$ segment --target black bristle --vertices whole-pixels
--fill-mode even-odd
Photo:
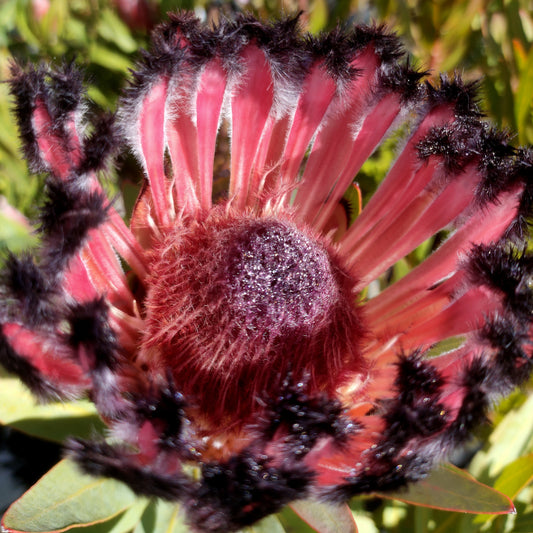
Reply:
[[[397,365],[398,369],[395,384],[398,394],[396,398],[382,402],[379,411],[385,423],[385,427],[383,437],[377,445],[374,455],[380,460],[384,455],[394,457],[412,437],[426,437],[439,432],[443,429],[447,421],[447,415],[446,410],[440,399],[444,381],[438,370],[428,361],[424,360],[422,352],[416,352],[408,356],[401,356]]]
[[[464,370],[461,385],[464,387],[465,391],[461,406],[453,422],[448,427],[444,438],[444,442],[449,441],[448,444],[454,447],[467,441],[471,436],[473,430],[482,424],[487,422],[487,412],[490,405],[490,398],[488,392],[495,387],[498,378],[493,369],[486,363],[482,357],[477,357]]]
[[[73,62],[71,62],[50,72],[50,85],[49,112],[53,118],[59,121],[66,119],[68,115],[78,109],[84,94],[83,75]]]
[[[420,443],[426,438],[442,433],[448,421],[448,413],[440,398],[444,381],[438,370],[430,362],[423,359],[424,353],[416,352],[408,356],[401,356],[397,366],[397,377],[394,384],[398,394],[396,398],[379,402],[375,415],[379,414],[384,422],[383,434],[379,441],[361,458],[362,464],[353,475],[346,478],[347,484],[325,491],[326,500],[337,502],[357,494],[398,489],[425,476],[433,464],[432,460],[419,450],[415,450],[418,444],[413,444],[413,438]]]
[[[498,132],[492,129],[485,127],[482,134],[479,138],[477,150],[479,153],[479,169],[482,174],[482,179],[479,184],[476,191],[476,198],[479,203],[483,204],[487,202],[496,202],[500,194],[514,185],[517,181],[514,158],[515,152],[515,148],[509,144],[509,137],[507,133],[503,132]]]
[[[305,498],[308,488],[313,476],[305,466],[299,463],[292,465],[286,463],[276,467],[268,465],[265,458],[257,458],[247,452],[243,452],[224,463],[215,463],[205,464],[202,469],[203,480],[187,510],[192,523],[202,531],[212,533],[224,533],[241,529],[272,513],[279,511],[284,505],[296,499]]]
[[[132,113],[134,113],[137,107],[138,101],[146,95],[152,84],[164,77],[171,77],[179,72],[185,65],[184,60],[188,58],[189,54],[182,44],[174,39],[174,35],[164,31],[160,33],[156,30],[153,37],[152,43],[152,47],[150,51],[141,50],[140,53],[141,58],[132,71],[133,80],[125,91],[122,100],[122,107]],[[196,70],[201,69],[201,64],[197,64]]]
[[[306,35],[306,46],[315,59],[323,60],[329,74],[336,79],[346,81],[352,79],[358,74],[358,70],[351,64],[357,56],[371,46],[382,62],[387,64],[396,62],[405,54],[399,40],[395,34],[388,31],[385,25],[373,25],[369,26],[359,25],[349,31],[339,27],[330,32],[324,33],[317,37]],[[383,79],[383,84],[393,88],[406,87],[415,78],[419,80],[420,76],[416,77],[410,69],[398,69],[394,74],[390,72]],[[400,70],[404,76],[400,82]]]
[[[469,261],[466,267],[473,284],[484,285],[501,292],[506,309],[514,313],[529,323],[531,319],[531,311],[533,304],[533,291],[530,286],[531,277],[533,273],[533,257],[522,251],[509,249],[499,245],[481,245],[473,248]]]
[[[425,398],[429,396],[437,396],[440,392],[443,385],[444,381],[439,371],[428,361],[423,359],[424,353],[417,351],[408,356],[402,355],[397,364],[398,368],[397,377],[395,381],[395,386],[399,393],[399,396],[404,403],[412,405],[420,398]]]
[[[220,36],[215,32],[211,30],[201,23],[199,19],[192,13],[186,12],[180,12],[178,13],[169,13],[169,21],[156,28],[155,33],[161,35],[161,39],[166,42],[175,42],[180,39],[185,39],[184,44],[191,56],[190,63],[195,63],[201,65],[215,56],[220,43]]]
[[[339,28],[334,29],[336,30],[322,34],[317,37],[310,35],[306,35],[306,46],[316,61],[323,61],[326,69],[330,76],[338,80],[350,80],[357,74],[357,70],[350,64],[357,50],[352,47],[348,39],[346,32]]]
[[[43,66],[23,66],[17,63],[12,63],[11,68],[10,91],[15,100],[15,105],[14,112],[17,123],[22,146],[23,153],[32,172],[40,172],[44,170],[46,166],[41,159],[40,151],[38,147],[32,120],[35,107],[35,101],[38,96],[45,98],[46,94],[45,81],[45,72]]]
[[[95,123],[93,132],[83,141],[83,157],[78,167],[78,173],[83,174],[92,171],[97,171],[106,169],[108,163],[116,154],[120,148],[122,142],[115,121],[115,115],[108,114],[103,116]]]
[[[302,82],[312,60],[311,56],[305,47],[299,31],[299,14],[298,16],[284,18],[271,25],[270,31],[263,45],[265,52],[269,59],[273,75],[280,79],[289,79],[291,84],[298,85]]]
[[[68,339],[69,344],[74,348],[78,348],[82,345],[89,350],[94,359],[91,362],[92,368],[95,372],[101,369],[113,369],[117,363],[116,356],[117,342],[116,337],[108,321],[108,307],[105,299],[103,297],[83,303],[72,305],[69,311],[68,320],[70,327],[70,333]]]
[[[72,62],[54,70],[44,65],[34,66],[22,66],[18,64],[12,64],[10,85],[11,93],[15,98],[16,105],[15,113],[23,146],[23,151],[32,172],[39,172],[50,170],[43,159],[38,144],[33,122],[33,116],[36,109],[36,103],[39,99],[42,105],[50,116],[53,126],[48,133],[60,140],[66,154],[71,149],[73,140],[72,135],[66,128],[66,121],[71,119],[75,111],[81,108],[82,99],[84,95],[82,74]]]
[[[182,440],[182,432],[183,426],[186,421],[185,414],[186,401],[183,395],[177,391],[171,379],[164,385],[159,387],[152,386],[150,390],[140,395],[133,395],[133,401],[136,407],[138,422],[141,426],[144,421],[148,420],[157,428],[159,437],[159,446],[163,449],[172,449],[179,453],[182,457],[190,454],[191,448],[186,446]]]
[[[524,189],[520,199],[517,216],[508,229],[506,233],[506,238],[517,238],[524,241],[529,235],[529,228],[533,214],[533,149],[529,148],[522,148],[517,151],[514,170],[517,180],[520,180],[524,185]]]
[[[51,300],[56,291],[54,281],[45,276],[42,271],[35,263],[34,259],[28,253],[19,257],[9,253],[6,259],[2,276],[2,282],[7,291],[7,299],[5,303],[10,307],[10,299],[16,308],[18,313],[23,317],[26,324],[32,326],[56,323],[58,316],[58,310]]]
[[[477,144],[477,140],[482,129],[480,123],[475,119],[467,119],[432,128],[426,135],[416,146],[419,158],[425,160],[432,156],[441,158],[445,169],[448,174],[459,175],[465,168],[478,155]]]
[[[120,446],[112,446],[104,442],[92,442],[79,439],[70,439],[66,444],[65,449],[67,457],[75,461],[82,471],[93,476],[101,476],[114,478],[125,483],[137,494],[141,496],[156,497],[171,501],[181,500],[191,492],[193,483],[182,473],[162,473],[156,472],[138,462],[130,450]]]
[[[427,98],[430,108],[433,108],[446,105],[452,107],[457,117],[479,117],[483,116],[479,106],[479,98],[478,93],[479,85],[478,81],[465,83],[457,74],[452,78],[445,75],[441,75],[440,80],[440,84],[437,88],[427,82]]]
[[[63,387],[59,388],[48,380],[29,360],[14,351],[0,326],[0,363],[7,371],[16,375],[30,390],[36,397],[42,400],[56,400],[66,397],[62,391]]]
[[[284,83],[288,80],[293,86],[297,86],[303,79],[312,59],[310,54],[304,43],[299,30],[299,15],[292,17],[286,17],[271,23],[262,22],[251,16],[241,14],[234,21],[224,20],[214,33],[218,36],[218,52],[222,58],[226,69],[235,72],[239,70],[241,62],[240,54],[244,47],[250,43],[254,43],[266,54],[274,80]]]
[[[380,72],[379,85],[387,91],[391,91],[400,94],[402,99],[402,103],[416,103],[425,98],[425,86],[419,82],[428,75],[427,71],[418,70],[411,67],[409,60],[402,64],[393,64],[388,68]]]
[[[444,429],[447,421],[447,412],[443,404],[433,399],[426,397],[412,404],[407,404],[400,401],[393,401],[387,405],[386,411],[382,416],[385,422],[384,438],[379,442],[374,454],[379,459],[384,455],[390,455],[394,457],[411,438],[425,438],[440,432]]]
[[[356,25],[348,37],[351,47],[358,50],[362,50],[371,45],[382,62],[389,63],[396,62],[406,54],[402,43],[396,34],[390,31],[385,24],[373,25]]]
[[[48,180],[46,191],[47,197],[40,214],[40,230],[44,236],[46,243],[44,260],[50,271],[57,272],[62,271],[67,262],[79,249],[84,243],[89,231],[101,225],[107,220],[108,206],[107,198],[102,192],[91,191],[75,179],[70,181],[64,181]]]
[[[305,382],[293,384],[289,377],[284,383],[282,389],[275,399],[268,402],[268,409],[265,415],[267,424],[263,431],[266,439],[270,440],[281,427],[285,437],[287,452],[297,458],[301,458],[307,454],[321,437],[332,437],[337,445],[341,446],[351,434],[357,431],[356,423],[343,416],[343,408],[339,401],[323,395],[317,396],[310,396],[305,392],[306,386]]]
[[[496,351],[494,358],[495,372],[499,377],[497,387],[499,394],[506,394],[514,387],[523,383],[528,379],[532,369],[533,362],[524,349],[529,345],[528,328],[524,327],[513,315],[507,317],[499,315],[487,321],[479,334],[481,341],[486,343]]]
[[[419,481],[427,476],[433,465],[432,459],[421,454],[410,454],[412,455],[402,457],[398,462],[389,464],[384,468],[379,465],[369,468],[369,472],[366,472],[356,475],[346,477],[346,483],[324,490],[323,495],[324,499],[332,503],[343,503],[354,496],[364,494],[369,494],[379,492],[395,491],[406,487],[409,483]]]

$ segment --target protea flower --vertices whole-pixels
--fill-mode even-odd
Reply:
[[[424,74],[411,69],[396,38],[380,26],[361,26],[316,37],[300,33],[296,18],[268,24],[243,16],[210,29],[191,16],[180,14],[155,31],[153,49],[143,55],[117,115],[87,126],[81,77],[71,66],[59,69],[14,66],[11,83],[25,154],[33,172],[47,172],[46,195],[40,218],[41,247],[34,253],[8,259],[4,274],[1,361],[41,399],[89,396],[110,428],[110,440],[95,442],[72,440],[66,450],[87,473],[121,479],[139,493],[185,503],[189,520],[198,531],[223,532],[246,526],[295,499],[311,497],[338,503],[358,494],[395,489],[425,476],[434,464],[467,439],[473,427],[483,420],[492,401],[526,379],[531,369],[531,258],[526,252],[526,219],[531,207],[532,153],[510,147],[507,136],[492,129],[480,116],[474,85],[443,76],[437,86],[422,81]],[[146,177],[128,228],[105,195],[96,176],[121,136],[127,139],[143,167]],[[402,128],[407,138],[382,184],[353,223],[348,224],[341,202],[362,165],[388,134]],[[437,233],[443,244],[409,274],[387,287],[387,272],[399,260]],[[214,176],[226,138],[229,130],[229,185],[226,191]]]

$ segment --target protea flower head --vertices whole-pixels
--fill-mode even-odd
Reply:
[[[443,76],[435,86],[410,67],[395,36],[380,26],[360,26],[315,37],[301,33],[295,18],[267,24],[245,15],[209,29],[189,14],[179,14],[155,31],[152,51],[144,53],[117,114],[87,125],[81,76],[71,65],[60,69],[14,66],[11,84],[25,155],[33,171],[48,174],[39,224],[41,243],[35,253],[9,257],[4,271],[0,361],[42,399],[90,396],[111,431],[107,441],[70,440],[66,450],[86,472],[122,479],[139,493],[185,503],[189,521],[198,531],[225,532],[246,526],[293,500],[310,497],[338,503],[358,494],[395,489],[426,476],[431,467],[464,441],[485,416],[492,401],[527,379],[531,368],[532,259],[526,252],[526,219],[532,206],[532,151],[512,148],[507,137],[482,120],[474,85]],[[128,140],[147,176],[128,227],[106,197],[97,177],[121,137]],[[403,129],[406,138],[383,183],[350,225],[341,204],[360,168],[388,134]],[[442,244],[404,278],[386,286],[386,273],[398,261],[437,233]],[[230,180],[219,177],[218,169],[226,163]]]

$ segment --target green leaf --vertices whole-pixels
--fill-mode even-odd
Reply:
[[[132,36],[128,27],[111,9],[104,9],[101,13],[101,17],[99,21],[97,29],[99,34],[106,40],[113,43],[122,51],[128,53],[134,53],[138,48],[138,44]]]
[[[533,453],[517,459],[508,465],[504,469],[494,484],[494,489],[499,491],[513,499],[533,480]],[[481,515],[475,518],[475,523],[481,523],[492,519],[493,515]]]
[[[380,497],[399,500],[407,503],[436,509],[477,514],[483,513],[488,514],[507,514],[515,512],[514,505],[507,496],[479,482],[469,474],[449,464],[442,464],[430,473],[428,477],[402,490],[376,494]]]
[[[92,63],[97,64],[107,69],[124,73],[132,66],[131,61],[125,56],[109,49],[97,43],[92,43],[89,48],[88,52],[89,56],[89,61]]]
[[[75,464],[68,460],[63,460],[54,467],[9,508],[2,520],[2,527],[8,532],[55,532],[64,531],[77,526],[96,524],[113,518],[132,506],[136,500],[134,493],[125,485],[115,480],[94,477],[82,474]]]
[[[326,0],[315,0],[310,7],[309,14],[309,19],[308,28],[311,33],[318,33],[325,28],[328,18],[328,6]]]
[[[142,515],[149,503],[149,500],[143,498],[139,498],[132,506],[122,513],[111,519],[97,524],[81,527],[71,528],[68,533],[127,533],[132,531],[139,522]]]
[[[190,531],[184,520],[183,513],[178,505],[158,499],[159,500],[152,500],[146,509],[134,530],[134,533],[189,533]]]
[[[242,530],[242,533],[285,533],[285,530],[278,518],[274,515],[270,515],[260,521],[252,526],[249,527]]]
[[[525,505],[518,502],[517,508],[518,512],[515,520],[513,526],[512,533],[531,533],[533,530],[533,508],[530,503]]]
[[[494,488],[502,492],[511,498],[516,497],[520,491],[528,485],[533,479],[533,453],[519,458],[507,466],[495,482]]]
[[[143,514],[133,533],[193,533],[185,521],[183,512],[179,505],[161,500],[152,500]],[[285,533],[285,530],[276,516],[272,515],[249,527],[244,529],[241,533]]]
[[[528,451],[533,441],[533,418],[531,414],[533,407],[533,396],[531,396],[517,409],[510,410],[501,420],[493,431],[486,448],[476,454],[469,468],[470,472],[477,478],[489,483],[500,474],[506,466]]]
[[[357,526],[352,512],[347,504],[335,506],[307,500],[293,502],[290,506],[292,509],[301,519],[318,532],[323,533],[357,533]]]
[[[35,399],[17,378],[9,377],[0,377],[0,423],[14,428],[27,434],[56,442],[63,442],[67,437],[74,436],[85,438],[92,436],[97,432],[102,433],[105,427],[97,413],[93,404],[86,400],[61,403],[37,404]]]
[[[528,118],[531,114],[533,99],[533,48],[532,46],[528,54],[526,63],[520,75],[520,79],[515,100],[515,113],[517,126],[520,135],[526,124]],[[524,142],[527,140],[520,137],[520,142]]]
[[[37,243],[37,237],[30,231],[29,227],[16,220],[14,220],[3,212],[0,212],[0,248],[8,249],[14,252],[19,252]]]

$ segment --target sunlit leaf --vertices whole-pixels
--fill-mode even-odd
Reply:
[[[146,509],[134,530],[134,533],[189,533],[190,531],[184,520],[183,513],[179,505],[161,500],[152,500]]]
[[[132,65],[130,60],[125,56],[101,45],[96,43],[92,43],[88,51],[90,63],[97,64],[107,69],[125,73]]]
[[[505,468],[497,479],[494,484],[494,488],[513,499],[533,480],[533,453],[525,456],[521,457],[514,461]],[[475,519],[479,523],[493,518],[487,515],[481,515]]]
[[[242,533],[286,533],[281,523],[278,518],[274,515],[270,515],[252,526],[242,530]]]
[[[132,506],[136,500],[134,493],[125,485],[114,480],[89,476],[81,473],[74,463],[64,459],[44,476],[8,509],[2,520],[2,527],[9,532],[59,532],[83,525],[91,525],[111,519]]]
[[[476,478],[488,481],[497,477],[507,465],[527,452],[528,444],[533,440],[533,419],[530,415],[533,409],[533,395],[517,409],[511,411],[505,415],[491,434],[488,446],[483,450],[477,453],[470,466],[469,470]]]
[[[528,53],[527,60],[521,74],[515,101],[515,109],[516,121],[519,131],[520,142],[525,142],[525,140],[521,134],[526,122],[532,111],[533,95],[533,46]]]
[[[35,399],[17,378],[9,377],[0,377],[0,423],[11,427],[30,435],[57,442],[63,442],[68,436],[88,437],[102,431],[105,427],[91,402],[83,400],[73,402],[38,404]]]
[[[313,33],[317,33],[324,29],[327,23],[328,17],[328,6],[326,0],[315,0],[312,4],[309,15],[309,31]]]
[[[494,488],[513,498],[526,486],[533,480],[533,453],[519,458],[507,466],[495,482]]]
[[[29,231],[27,226],[6,216],[7,215],[0,211],[0,248],[6,248],[14,252],[18,252],[35,244],[37,240],[34,234]]]
[[[305,500],[293,502],[290,506],[297,515],[311,527],[320,533],[357,533],[357,526],[352,512],[347,504],[336,506]]]
[[[477,481],[469,474],[449,464],[439,466],[424,479],[402,490],[377,494],[381,497],[395,499],[411,504],[443,510],[457,511],[477,514],[481,513],[490,514],[506,514],[515,512],[514,506],[509,498],[503,494]]]
[[[128,509],[117,516],[103,522],[83,527],[76,527],[69,530],[69,533],[128,533],[132,531],[140,521],[142,515],[149,503],[149,500],[142,498],[138,498],[136,502]]]
[[[119,17],[116,13],[109,9],[104,9],[101,13],[101,17],[98,26],[98,33],[106,40],[115,44],[118,48],[127,53],[132,53],[138,49],[138,43],[133,38],[127,26]]]

